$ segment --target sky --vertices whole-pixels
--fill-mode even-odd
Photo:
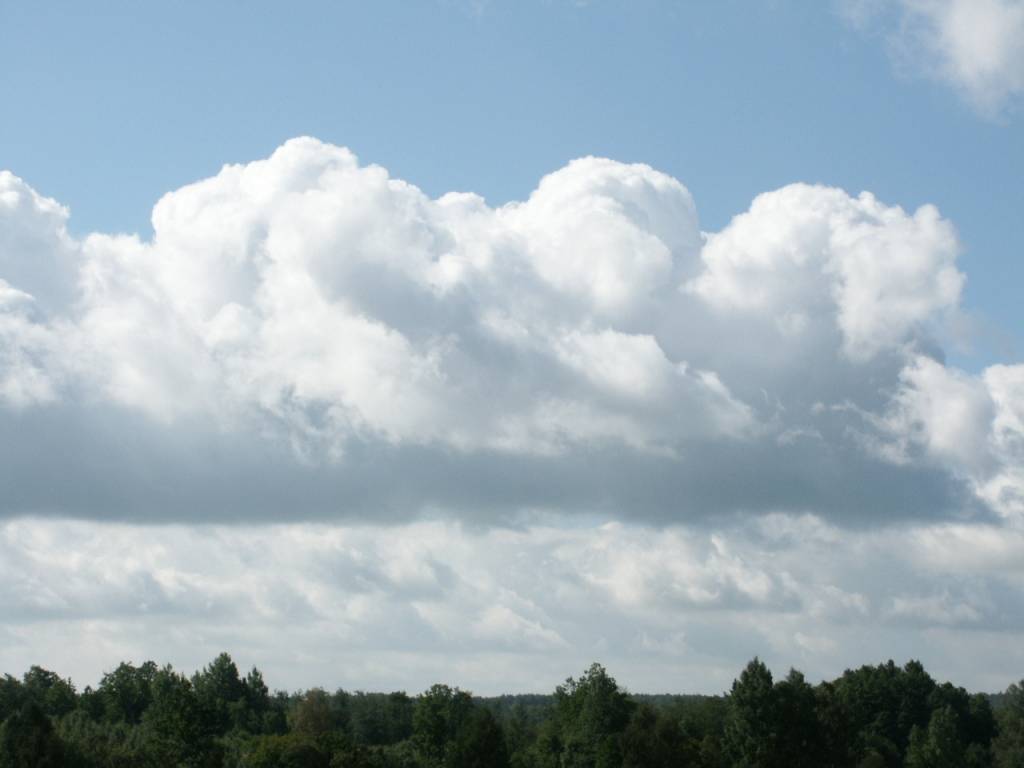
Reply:
[[[919,658],[933,674],[976,690],[1001,691],[1024,670],[1024,232],[1024,3],[1019,0],[874,0],[725,2],[440,0],[327,3],[0,3],[0,584],[0,672],[18,674],[37,663],[90,685],[123,660],[154,660],[192,671],[227,649],[242,667],[259,666],[272,687],[420,691],[438,680],[483,694],[546,691],[598,660],[630,691],[721,693],[754,654],[782,675],[791,665],[820,680],[864,663]]]

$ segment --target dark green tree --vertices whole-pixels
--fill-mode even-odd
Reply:
[[[472,700],[469,693],[441,684],[436,684],[419,696],[414,705],[412,739],[417,752],[427,766],[444,766],[449,742],[453,741],[473,708]]]
[[[997,732],[996,719],[987,695],[981,694],[974,694],[969,697],[968,704],[968,715],[966,722],[965,742],[969,744],[968,751],[971,760],[967,763],[973,768],[978,765],[991,765],[991,746]]]
[[[815,687],[815,716],[819,726],[818,745],[821,768],[837,768],[853,764],[851,757],[851,736],[850,717],[843,700],[837,691],[834,683],[824,682]]]
[[[906,768],[963,768],[965,748],[960,739],[956,715],[951,707],[947,706],[932,712],[927,728],[923,729],[915,725],[912,729],[905,761]]]
[[[621,737],[629,722],[635,705],[600,664],[595,663],[578,679],[568,678],[565,684],[557,687],[555,693],[554,720],[557,732],[553,745],[559,750],[558,763],[562,768],[609,768],[622,765]]]
[[[357,692],[351,695],[344,694],[346,700],[345,707],[352,734],[356,742],[365,745],[385,745],[397,743],[412,737],[414,702],[405,692],[394,692],[387,694]]]
[[[138,667],[123,662],[111,672],[104,675],[97,690],[97,694],[102,703],[107,718],[113,722],[126,722],[132,724],[140,723],[144,712],[152,701],[151,684],[158,671],[157,665],[150,660]]]
[[[897,735],[894,739],[899,747],[904,749],[908,746],[910,733],[912,727],[928,728],[931,716],[936,704],[933,700],[936,687],[935,682],[927,672],[919,661],[911,660],[904,667],[896,679],[896,685],[899,697],[899,707],[896,719]]]
[[[145,748],[155,768],[174,767],[203,768],[220,764],[220,753],[214,742],[215,725],[208,721],[209,712],[202,706],[189,680],[168,666],[156,672],[151,683],[152,702],[144,713],[141,725]]]
[[[817,717],[817,700],[814,690],[799,671],[791,669],[786,678],[776,683],[774,693],[777,716],[776,753],[773,759],[774,764],[791,768],[821,768],[827,764],[826,746],[821,737],[821,727]]]
[[[61,679],[56,673],[33,665],[23,677],[23,691],[27,698],[37,704],[44,713],[51,717],[59,717],[68,713],[75,709],[77,702],[76,692],[70,680]]]
[[[317,742],[306,735],[293,733],[282,735],[264,735],[252,739],[247,750],[241,757],[239,768],[331,768],[331,754],[320,747]]]
[[[996,768],[1024,768],[1024,679],[1017,683],[1011,684],[1004,694],[1004,704],[998,715],[998,734],[992,743],[992,754]]]
[[[733,683],[730,695],[724,734],[723,751],[735,768],[771,768],[777,764],[779,714],[776,694],[771,673],[765,664],[755,657]]]
[[[131,768],[145,764],[146,758],[138,728],[123,722],[114,723],[93,717],[80,709],[58,720],[56,729],[66,749],[66,765],[70,768]]]
[[[23,691],[21,682],[9,674],[0,677],[0,723],[7,719],[10,715],[19,710],[22,706],[25,700],[25,692]]]
[[[621,739],[622,763],[623,768],[670,768],[681,765],[693,765],[700,753],[688,743],[679,723],[671,718],[661,714],[649,705],[641,704],[634,711]]]
[[[50,720],[36,702],[30,702],[6,719],[0,729],[0,768],[64,768],[64,746],[55,731]]]
[[[491,712],[483,708],[477,707],[472,710],[458,728],[446,751],[445,760],[446,768],[509,768],[508,752],[503,731]]]
[[[313,737],[319,737],[331,731],[334,725],[330,697],[322,688],[314,688],[307,691],[301,698],[292,714],[292,729],[295,733]]]
[[[239,673],[238,669],[229,654],[221,653],[208,665],[194,675],[191,681],[193,690],[211,730],[221,736],[233,727],[246,727],[248,718],[249,692]]]

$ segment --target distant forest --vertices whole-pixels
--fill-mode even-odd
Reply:
[[[795,670],[776,682],[762,661],[751,660],[724,696],[628,694],[598,663],[545,695],[510,695],[483,699],[441,683],[418,695],[337,691],[270,692],[257,668],[243,676],[229,655],[222,654],[191,677],[149,661],[137,667],[125,662],[104,676],[98,687],[77,691],[70,680],[34,666],[20,680],[7,674],[0,682],[0,768],[76,767],[89,768],[526,768],[886,768],[1024,768],[1024,686],[1016,684],[1000,695],[970,694],[961,687],[935,681],[917,661],[898,666],[891,662],[849,670],[833,681],[811,685]]]

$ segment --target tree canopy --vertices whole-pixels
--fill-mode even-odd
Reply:
[[[777,681],[763,660],[753,658],[722,696],[629,694],[599,663],[558,685],[552,693],[484,698],[439,682],[417,695],[312,688],[296,692],[271,692],[257,668],[243,675],[225,652],[190,676],[153,662],[121,664],[103,676],[97,687],[78,691],[71,681],[35,665],[20,677],[0,676],[0,768],[293,768],[862,768],[1021,768],[1024,764],[1024,680],[992,697],[934,680],[919,662],[870,664],[812,686],[797,669]]]

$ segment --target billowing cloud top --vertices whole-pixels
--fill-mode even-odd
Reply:
[[[719,233],[701,233],[693,200],[682,183],[649,167],[583,158],[543,178],[528,200],[492,209],[478,195],[453,193],[434,199],[341,148],[302,137],[288,142],[266,160],[225,168],[216,176],[167,194],[153,209],[153,240],[98,234],[73,239],[65,229],[68,212],[9,173],[0,174],[0,460],[5,489],[2,514],[40,513],[133,519],[397,518],[434,510],[482,521],[537,510],[607,512],[654,521],[680,521],[745,511],[809,511],[851,525],[868,518],[991,515],[1014,519],[1024,513],[1024,366],[995,366],[978,377],[944,366],[940,345],[945,325],[957,312],[964,277],[955,267],[959,247],[953,226],[930,205],[909,213],[864,194],[799,184],[761,195]]]

